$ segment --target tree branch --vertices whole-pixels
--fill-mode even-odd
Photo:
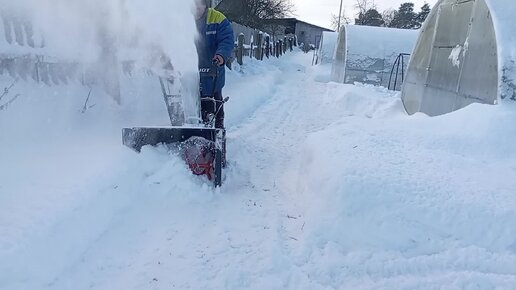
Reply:
[[[16,83],[17,83],[18,79],[15,79],[9,87],[4,88],[4,90],[2,94],[0,96],[0,101],[6,96],[8,95],[10,90],[13,88]]]
[[[6,87],[0,96],[0,101],[8,95],[11,90],[15,85],[18,81],[18,79],[15,79],[11,84],[10,86]],[[8,108],[20,95],[21,94],[17,94],[5,103],[1,105],[0,106],[0,111],[2,111]]]
[[[2,111],[8,108],[20,95],[21,94],[18,94],[16,95],[7,102],[5,104],[1,105],[0,106],[0,111]],[[3,94],[2,97],[4,96]]]

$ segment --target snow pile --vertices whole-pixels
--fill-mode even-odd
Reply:
[[[474,105],[456,113],[436,118],[430,118],[420,115],[410,118],[400,115],[384,114],[342,118],[327,129],[309,136],[301,154],[307,161],[301,163],[295,189],[301,204],[304,228],[299,239],[304,241],[295,254],[302,263],[300,271],[311,274],[310,289],[318,289],[327,284],[340,289],[438,289],[513,289],[516,285],[516,154],[514,150],[516,143],[516,107],[492,107],[484,105]],[[366,101],[357,99],[348,93],[348,109]]]
[[[310,67],[312,55],[299,52],[265,62],[251,61],[229,73],[225,95],[232,97],[227,107],[229,168],[226,172],[224,187],[215,191],[204,178],[192,176],[183,161],[161,148],[145,148],[139,155],[120,145],[120,126],[148,124],[159,125],[168,122],[157,80],[141,75],[122,78],[125,105],[119,108],[94,89],[85,113],[81,113],[88,91],[81,86],[47,87],[21,81],[13,89],[23,97],[0,114],[0,256],[0,289],[18,290],[33,289],[63,290],[68,289],[381,289],[511,289],[516,287],[516,175],[515,132],[516,106],[476,106],[434,119],[421,115],[407,117],[398,95],[385,89],[364,85],[346,85],[329,82],[329,65]]]

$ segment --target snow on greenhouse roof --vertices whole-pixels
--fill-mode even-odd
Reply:
[[[416,42],[419,31],[412,30],[378,27],[351,25],[347,25],[340,31],[333,62],[332,71],[332,80],[336,82],[352,84],[357,82],[389,87],[390,72],[396,60],[400,54],[410,54]]]
[[[346,39],[350,53],[355,53],[377,58],[383,58],[391,52],[400,53],[398,52],[411,53],[419,32],[418,30],[398,29],[393,28],[377,27],[353,25],[346,25]]]

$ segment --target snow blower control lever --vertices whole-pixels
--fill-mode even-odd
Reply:
[[[204,123],[206,127],[210,128],[214,128],[216,119],[224,105],[226,103],[229,101],[229,97],[227,97],[222,100],[217,100],[215,96],[216,94],[216,85],[218,80],[219,74],[219,66],[214,59],[210,68],[208,69],[200,69],[201,78],[207,78],[209,77],[213,79],[211,95],[207,96],[201,96],[201,103],[211,102],[213,104],[209,107],[212,108],[211,112],[203,112],[202,117]]]

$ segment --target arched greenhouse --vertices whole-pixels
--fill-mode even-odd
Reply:
[[[397,59],[401,60],[398,68],[398,72],[400,80],[397,85],[401,85],[401,77],[404,72],[404,68],[408,65],[410,53],[412,52],[418,36],[418,31],[401,29],[352,25],[346,25],[340,31],[335,52],[333,59],[332,76],[332,81],[340,83],[352,84],[356,82],[388,87],[392,69]],[[404,58],[399,59],[400,55]]]
[[[408,75],[402,91],[402,97],[405,108],[410,115],[419,112],[432,116],[444,114],[460,109],[472,103],[497,104],[501,99],[516,100],[516,33],[516,23],[513,19],[516,8],[516,0],[440,0],[434,7],[423,27],[408,69]]]

